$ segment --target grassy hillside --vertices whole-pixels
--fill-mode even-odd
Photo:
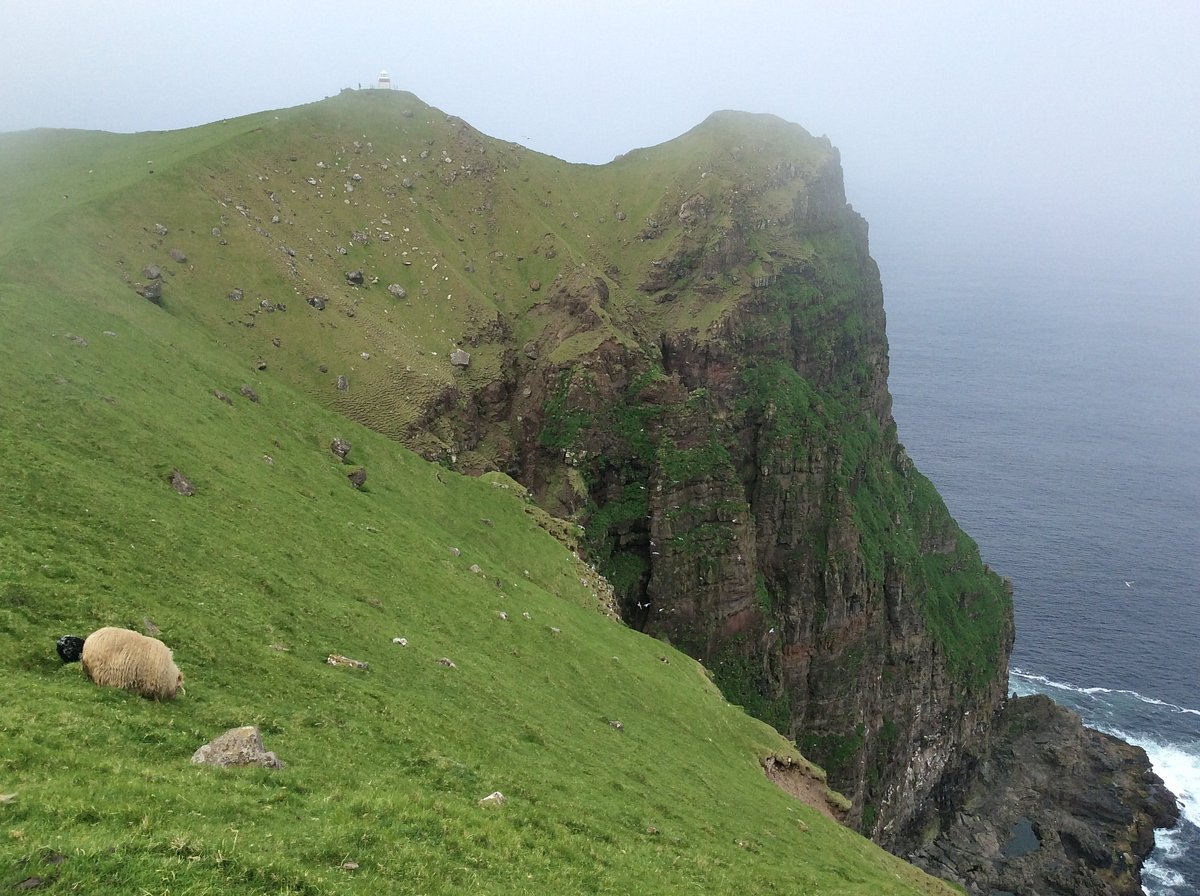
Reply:
[[[380,124],[358,97],[181,132],[130,136],[44,132],[0,137],[0,633],[0,887],[69,893],[637,893],[703,892],[861,894],[946,892],[945,888],[774,787],[759,767],[765,755],[796,756],[786,740],[723,701],[698,664],[608,618],[596,576],[542,529],[518,486],[500,477],[472,480],[431,464],[342,414],[369,389],[335,393],[331,379],[363,351],[398,375],[365,377],[378,391],[423,371],[431,381],[452,376],[442,357],[458,327],[529,295],[474,294],[462,258],[450,259],[451,290],[466,290],[470,303],[416,305],[435,262],[419,278],[396,252],[421,252],[418,239],[353,244],[345,198],[314,195],[274,226],[255,140],[316,162]],[[187,695],[165,704],[95,687],[54,655],[54,638],[106,625],[159,629],[186,677]],[[223,771],[189,764],[192,751],[228,727],[256,724],[286,769]],[[381,270],[370,307],[339,277],[365,257]],[[405,335],[374,345],[360,323],[406,309]],[[144,264],[161,264],[166,284],[162,308],[134,292]],[[429,233],[463,210],[424,207],[411,213]],[[411,302],[385,305],[384,283],[405,281]],[[367,673],[326,665],[331,652],[370,663]],[[574,224],[554,231],[564,259],[581,235]],[[559,161],[522,156],[533,177],[549,177]],[[544,252],[510,277],[550,276]],[[177,495],[167,480],[177,468],[196,486],[194,496]],[[511,800],[502,810],[481,809],[477,800],[497,789]],[[328,451],[335,435],[354,443],[346,465]],[[369,472],[364,490],[352,489],[345,474],[360,464]],[[319,292],[332,301],[323,317],[303,300]],[[287,349],[256,370],[274,335]],[[468,247],[476,265],[485,263],[486,233]],[[261,296],[289,310],[253,314]],[[263,237],[252,228],[285,227],[286,237]],[[434,128],[447,126],[439,113],[419,107]],[[189,258],[176,263],[165,253],[178,245]],[[272,267],[255,245],[270,239]]]

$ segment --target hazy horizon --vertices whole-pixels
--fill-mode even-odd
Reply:
[[[676,138],[718,109],[770,112],[830,138],[842,153],[848,199],[871,222],[872,238],[917,243],[926,251],[1015,253],[1029,263],[1077,256],[1079,262],[1193,268],[1200,253],[1200,178],[1194,158],[1200,139],[1200,4],[1180,2],[975,5],[856,3],[834,7],[808,3],[521,3],[468,2],[437,10],[370,2],[330,13],[325,5],[271,1],[250,7],[225,0],[188,8],[126,0],[92,8],[59,1],[9,11],[10,34],[21,35],[0,62],[0,132],[52,126],[125,132],[174,129],[318,100],[348,87],[370,86],[385,68],[395,85],[493,135],[572,162],[602,163],[627,150]]]

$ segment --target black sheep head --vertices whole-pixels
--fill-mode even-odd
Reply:
[[[63,663],[70,663],[80,661],[84,644],[84,639],[77,636],[67,635],[59,638],[56,643],[57,652]]]

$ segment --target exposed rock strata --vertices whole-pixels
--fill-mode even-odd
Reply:
[[[1151,769],[1144,750],[1082,726],[1079,716],[1042,696],[1012,699],[998,718],[996,742],[977,768],[961,801],[943,807],[943,833],[909,857],[928,872],[963,884],[972,895],[1070,893],[1079,896],[1141,896],[1140,867],[1154,845],[1153,828],[1175,825],[1179,812],[1176,802]]]

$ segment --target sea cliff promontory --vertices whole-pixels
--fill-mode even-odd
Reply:
[[[1011,585],[989,567],[905,452],[891,412],[883,293],[864,221],[846,201],[840,158],[830,141],[772,116],[721,111],[671,143],[632,151],[603,166],[575,166],[493,138],[401,91],[349,91],[318,104],[176,134],[138,136],[137,165],[116,135],[89,138],[107,180],[82,176],[70,138],[38,151],[62,170],[51,187],[68,205],[49,212],[48,195],[10,180],[0,238],[11,294],[82,296],[78,322],[56,349],[125,352],[127,326],[175,360],[221,353],[183,365],[178,397],[134,418],[150,433],[171,417],[209,427],[168,458],[155,440],[125,433],[112,455],[135,443],[151,471],[119,479],[156,488],[215,441],[256,438],[254,450],[195,473],[195,493],[146,517],[253,529],[265,555],[286,550],[277,572],[213,586],[204,599],[238,620],[223,601],[249,586],[255,614],[286,604],[291,613],[238,631],[262,665],[310,654],[357,655],[354,640],[293,652],[289,642],[307,639],[293,619],[340,607],[321,632],[421,620],[453,642],[451,628],[433,620],[447,592],[471,595],[462,638],[505,664],[577,643],[559,620],[538,631],[546,642],[499,642],[482,624],[535,623],[521,589],[569,590],[703,664],[693,684],[720,693],[791,740],[849,800],[845,823],[890,851],[974,888],[1034,877],[978,870],[1007,856],[1010,831],[1024,823],[1071,881],[1108,867],[1120,886],[1134,886],[1150,829],[1169,814],[1132,785],[1117,784],[1115,801],[1071,807],[1019,760],[1037,743],[1075,770],[1120,749],[1006,694],[1013,627]],[[397,446],[411,449],[422,512],[433,517],[461,472],[521,500],[520,524],[551,531],[571,548],[570,574],[501,549],[517,526],[498,505],[446,498],[448,534],[438,541],[389,517],[392,528],[350,506],[391,514],[404,487],[395,477]],[[430,788],[493,787],[486,757],[467,763],[425,743],[411,720],[376,732]],[[557,695],[589,690],[598,656],[608,680],[646,684],[641,673],[617,676],[625,651],[606,642],[543,683]],[[171,543],[174,568],[202,586],[218,575],[263,564],[248,547],[199,563],[190,544]],[[96,398],[101,413],[177,385],[143,352],[145,374]],[[214,634],[179,606],[178,623],[208,646],[194,655],[175,648],[190,684],[221,661]],[[516,754],[562,742],[512,708],[495,720]],[[623,757],[640,733],[605,705],[580,710]],[[420,640],[408,632],[380,648],[358,645],[374,675],[408,661]],[[604,833],[684,849],[661,819],[636,816]],[[279,547],[279,517],[262,511],[285,497],[303,504],[305,544]],[[341,678],[350,703],[391,721],[396,694]],[[116,593],[84,606],[103,625],[146,617]],[[320,556],[344,555],[365,580],[388,583],[368,593],[329,569],[300,572]],[[1150,780],[1144,755],[1099,761],[1115,781]],[[224,477],[249,476],[250,466],[276,490],[229,489],[221,513],[210,509]],[[438,696],[472,664],[443,645],[437,658]],[[638,806],[658,798],[641,770],[611,787]],[[311,407],[372,437],[297,428]],[[1132,819],[1111,834],[1081,833],[1088,809]],[[301,730],[357,729],[360,719],[299,713]],[[136,563],[136,541],[96,537],[96,552]],[[298,726],[245,698],[238,703],[285,735]],[[48,474],[21,486],[21,507],[41,508]],[[23,578],[8,591],[14,609],[41,605],[32,597]],[[312,453],[334,472],[330,486],[312,484]],[[128,358],[92,368],[80,383],[99,383]],[[67,389],[73,366],[32,379]],[[741,835],[726,839],[749,856],[766,847]],[[468,565],[472,541],[492,545],[493,555]],[[212,373],[234,358],[244,384]],[[112,463],[87,436],[88,464]],[[688,732],[718,741],[725,721]],[[480,680],[499,706],[515,697]],[[656,644],[656,663],[669,668],[672,655]],[[563,835],[598,840],[587,825]],[[16,444],[12,456],[46,456]],[[37,555],[42,571],[65,565]],[[540,680],[533,662],[520,680]],[[51,246],[59,264],[40,263]]]

